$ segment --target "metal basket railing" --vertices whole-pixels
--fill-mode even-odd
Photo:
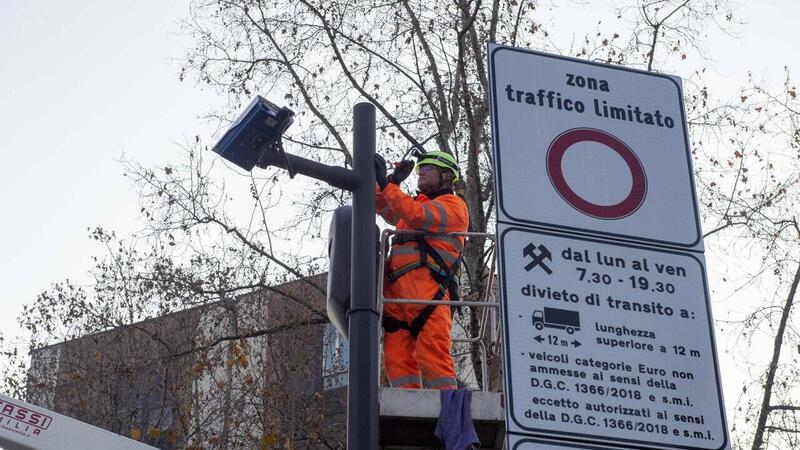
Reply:
[[[480,308],[478,331],[476,336],[458,337],[453,338],[452,343],[478,344],[481,366],[482,383],[480,387],[482,391],[488,391],[488,364],[486,340],[487,333],[491,333],[492,338],[490,344],[495,348],[499,348],[499,323],[498,319],[499,311],[499,305],[493,284],[496,265],[496,239],[494,234],[490,233],[471,232],[451,233],[434,233],[412,230],[395,230],[387,229],[382,232],[380,242],[380,254],[378,270],[378,280],[377,293],[379,317],[379,324],[382,320],[383,308],[384,303],[405,304],[419,304],[426,305],[431,304]],[[472,238],[482,238],[492,242],[486,255],[489,262],[487,286],[483,300],[465,300],[455,301],[445,300],[385,298],[383,294],[385,278],[385,265],[389,256],[386,251],[390,251],[389,238],[394,235],[412,235],[464,237],[468,240]],[[490,311],[495,312],[493,321]],[[463,263],[463,253],[461,257]]]

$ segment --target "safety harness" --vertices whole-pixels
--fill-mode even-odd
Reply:
[[[431,246],[422,234],[409,236],[399,235],[394,238],[395,245],[416,241],[419,252],[419,259],[387,273],[387,279],[392,282],[415,269],[424,266],[431,270],[432,278],[440,284],[432,300],[443,300],[445,293],[449,293],[449,300],[454,301],[459,301],[458,288],[456,277],[460,263],[460,257],[450,268],[438,251]],[[438,305],[429,303],[410,323],[384,315],[382,321],[382,325],[386,333],[396,332],[402,329],[408,329],[412,337],[416,339],[428,319]],[[433,261],[429,261],[429,256]]]

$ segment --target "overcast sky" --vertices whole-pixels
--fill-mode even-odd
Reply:
[[[82,281],[91,264],[89,256],[99,251],[87,238],[87,228],[100,225],[123,233],[136,229],[137,203],[118,161],[123,154],[146,164],[162,164],[177,158],[177,144],[209,127],[196,117],[211,110],[216,100],[189,82],[178,82],[179,59],[186,41],[176,34],[178,18],[186,14],[186,2],[149,0],[132,2],[81,1],[74,2],[4,0],[0,2],[0,143],[3,159],[0,169],[0,203],[4,208],[4,220],[0,224],[0,294],[4,307],[0,322],[0,329],[7,335],[15,329],[14,320],[23,303],[32,301],[38,292],[67,277]]]
[[[7,338],[18,333],[15,319],[24,304],[32,302],[38,293],[66,278],[84,282],[91,255],[103,253],[87,238],[87,228],[99,225],[123,234],[137,229],[137,203],[117,161],[123,154],[145,164],[165,165],[179,157],[178,144],[195,135],[208,136],[213,126],[197,117],[223,106],[225,101],[199,89],[193,82],[178,82],[179,60],[188,41],[177,33],[177,21],[188,12],[184,1],[94,1],[0,0],[0,146],[3,158],[0,168],[0,201],[4,211],[0,229],[0,297],[3,307],[0,317],[0,330]],[[739,85],[749,71],[780,81],[784,64],[793,65],[796,77],[800,77],[800,52],[795,48],[798,40],[796,20],[800,15],[800,2],[788,0],[763,0],[743,3],[738,17],[748,22],[738,39],[716,33],[706,45],[714,66],[711,89],[721,90]],[[566,42],[596,22],[596,1],[583,6],[572,5],[571,22],[550,29]],[[726,392],[738,392],[739,386],[726,386]],[[728,408],[735,399],[727,398]]]

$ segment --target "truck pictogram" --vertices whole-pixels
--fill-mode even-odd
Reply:
[[[534,310],[532,317],[532,325],[538,330],[542,330],[544,327],[560,329],[565,329],[568,334],[572,334],[576,331],[580,330],[580,324],[579,313],[576,311],[548,307],[544,307],[543,310]]]

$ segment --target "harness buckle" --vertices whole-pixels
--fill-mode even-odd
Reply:
[[[393,333],[398,331],[401,329],[408,329],[410,328],[408,323],[389,316],[383,316],[382,321],[382,326],[387,333]]]

